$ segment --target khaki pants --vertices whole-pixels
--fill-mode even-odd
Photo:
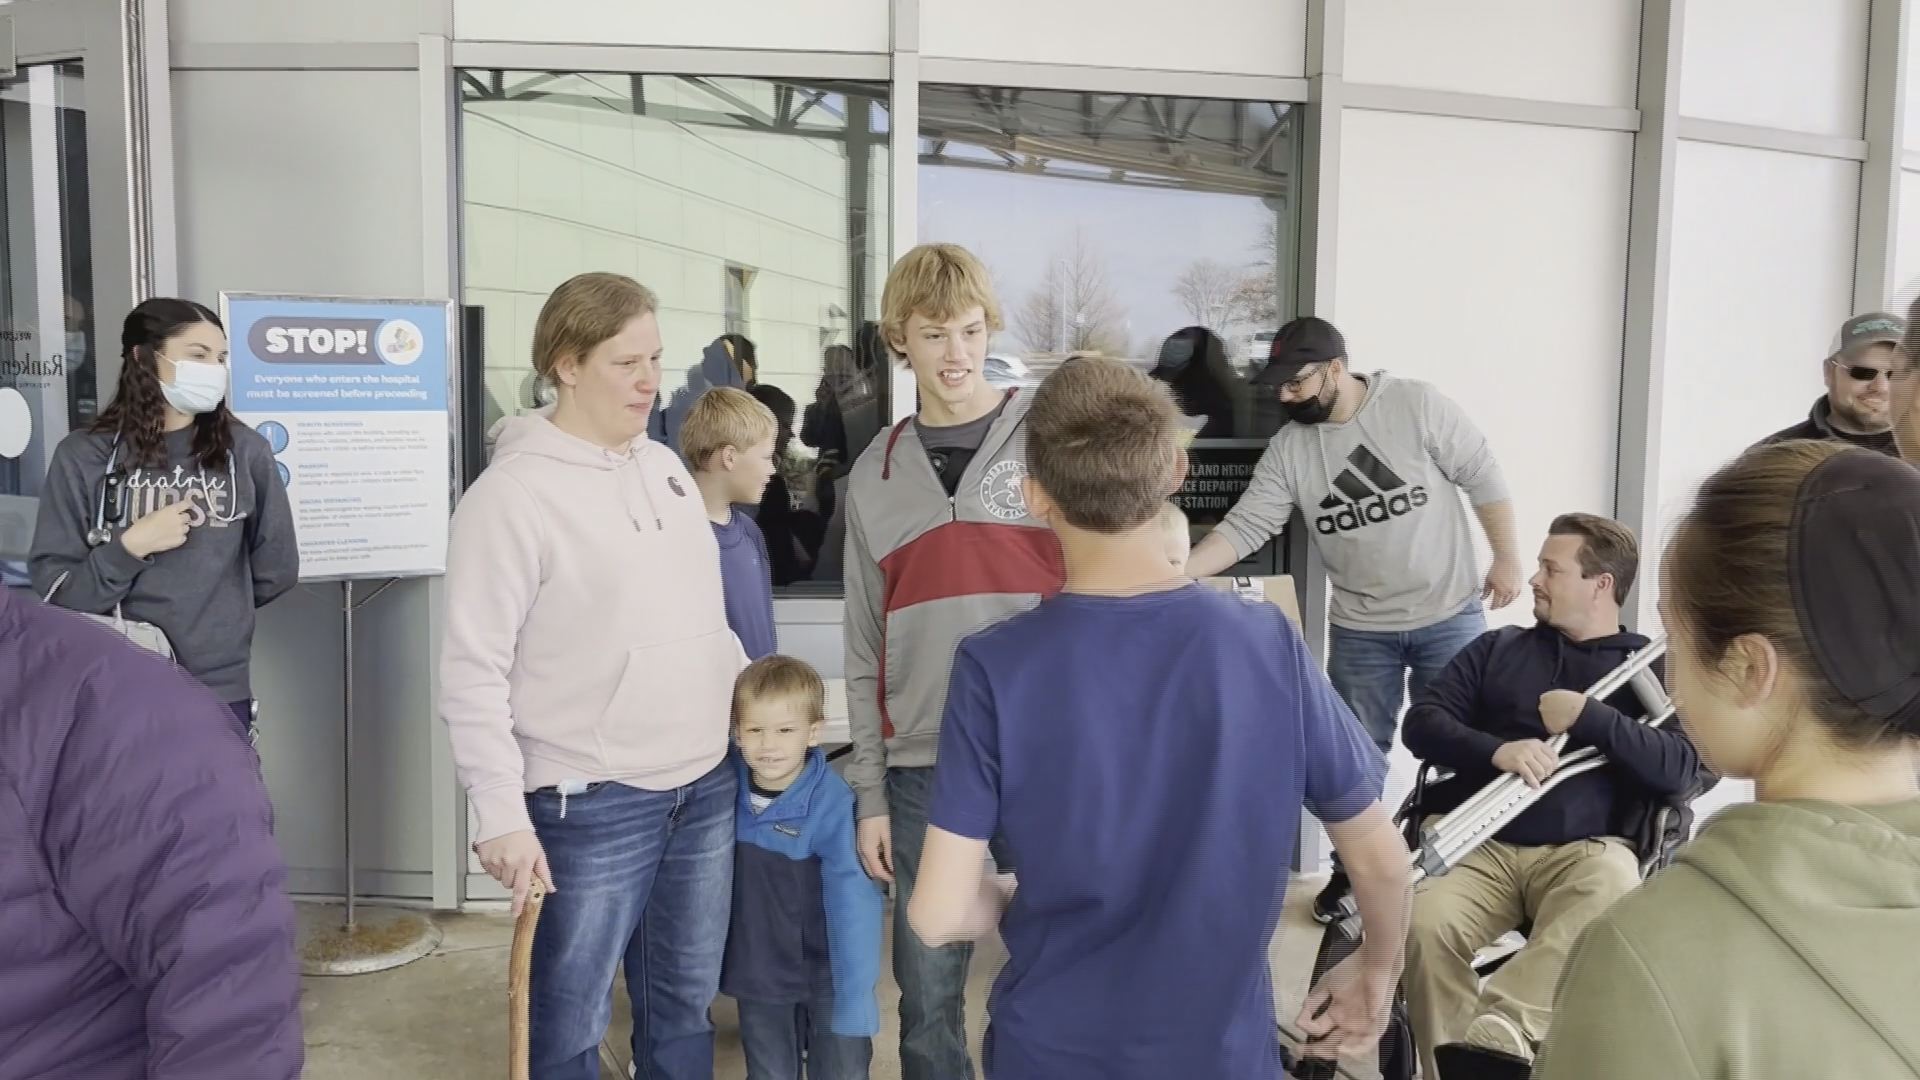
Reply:
[[[1639,884],[1638,858],[1626,841],[1611,837],[1544,847],[1518,847],[1490,839],[1444,875],[1424,881],[1415,891],[1404,985],[1424,1080],[1456,1080],[1439,1076],[1432,1053],[1435,1046],[1462,1040],[1474,1018],[1490,1013],[1505,1018],[1536,1047],[1545,1039],[1556,984],[1573,942],[1590,921]],[[1530,919],[1526,946],[1490,977],[1483,991],[1471,966],[1474,955]]]

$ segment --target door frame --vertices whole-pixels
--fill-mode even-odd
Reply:
[[[88,121],[89,222],[94,273],[92,283],[96,326],[106,330],[142,299],[179,291],[166,0],[16,0],[0,8],[0,61],[17,71],[32,65],[75,60],[83,66],[83,99]],[[120,359],[105,333],[98,352],[99,392],[105,401],[117,382]]]

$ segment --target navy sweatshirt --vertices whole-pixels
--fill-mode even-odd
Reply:
[[[1491,756],[1506,742],[1552,738],[1539,715],[1539,698],[1553,688],[1583,692],[1650,642],[1646,637],[1628,631],[1580,643],[1550,625],[1538,624],[1529,628],[1507,627],[1487,632],[1465,647],[1415,702],[1404,719],[1404,743],[1421,760],[1454,771],[1456,776],[1428,789],[1427,812],[1448,813],[1501,774]],[[1569,733],[1561,758],[1586,746],[1597,746],[1609,765],[1563,781],[1494,837],[1517,846],[1556,845],[1606,835],[1629,837],[1649,807],[1711,784],[1698,755],[1675,717],[1656,729],[1638,723],[1644,712],[1630,686],[1602,701],[1590,700]],[[1664,660],[1652,664],[1664,681]]]
[[[775,1004],[811,1002],[820,969],[827,969],[833,986],[830,1031],[844,1037],[870,1037],[880,1030],[876,988],[880,970],[885,895],[860,865],[855,838],[853,793],[815,746],[797,779],[762,811],[754,812],[749,769],[735,747],[728,756],[739,778],[732,906],[720,990],[738,1000]]]
[[[727,524],[713,526],[720,553],[727,620],[751,662],[773,654],[777,646],[771,588],[771,564],[762,532],[751,517],[735,506]]]

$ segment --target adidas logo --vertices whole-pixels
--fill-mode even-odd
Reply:
[[[1368,448],[1361,444],[1348,455],[1349,468],[1343,470],[1333,481],[1333,491],[1320,503],[1320,509],[1328,511],[1315,519],[1315,530],[1323,535],[1356,531],[1369,525],[1382,523],[1409,513],[1428,504],[1428,494],[1423,486],[1409,486]]]

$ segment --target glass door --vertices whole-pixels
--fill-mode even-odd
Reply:
[[[25,0],[0,4],[0,585],[23,586],[39,496],[53,451],[67,434],[90,423],[113,391],[119,368],[118,326],[126,311],[152,288],[155,271],[151,221],[158,208],[144,166],[148,149],[146,53],[141,0]]]

